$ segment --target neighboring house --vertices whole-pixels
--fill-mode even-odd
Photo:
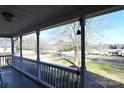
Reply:
[[[93,49],[93,50],[86,51],[86,54],[98,55],[102,55],[113,56],[124,56],[124,49],[111,49],[97,50]]]
[[[11,52],[11,40],[9,39],[4,38],[0,38],[0,55],[3,55],[3,53],[8,54],[12,53]]]

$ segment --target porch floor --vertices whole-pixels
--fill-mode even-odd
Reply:
[[[24,75],[17,71],[13,68],[6,68],[1,70],[3,81],[6,85],[7,88],[38,88],[43,87],[39,85]]]

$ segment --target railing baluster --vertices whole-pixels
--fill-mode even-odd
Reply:
[[[72,88],[74,88],[74,84],[75,80],[73,72],[72,74],[71,72],[72,76]]]
[[[53,73],[53,78],[54,76],[53,81],[54,81],[53,85],[55,88],[56,84],[56,68],[54,68]]]
[[[46,79],[47,84],[48,82],[48,66],[46,66],[46,75],[47,73]]]
[[[43,64],[43,81],[45,81],[45,77],[44,72],[45,74],[44,66]]]
[[[43,75],[42,73],[43,69],[42,71],[43,67],[42,69],[42,64],[40,64],[40,73],[41,77],[40,75],[40,80],[43,80]]]
[[[48,65],[48,85],[50,82],[50,69]]]
[[[6,56],[5,59],[5,67],[7,65],[6,62]]]
[[[3,56],[2,59],[2,68],[4,65]]]
[[[3,65],[3,58],[1,56],[1,68]]]
[[[5,66],[7,66],[6,61],[6,56],[5,59]]]
[[[66,88],[66,71],[64,71],[64,88]]]
[[[48,65],[48,85],[50,81],[49,80],[49,75],[50,74],[49,70],[50,72],[49,67]]]
[[[50,82],[50,67],[48,65],[48,85]]]
[[[43,65],[43,70],[44,80],[45,82],[45,65]]]
[[[54,68],[52,66],[52,84],[54,87]]]
[[[57,83],[56,87],[59,88],[59,69],[57,69],[57,74],[56,72],[57,76]]]
[[[61,82],[60,79],[61,79],[60,72],[60,68],[58,71],[59,81],[58,86],[60,89],[61,85],[60,87]]]
[[[1,56],[0,58],[0,68],[1,66]]]
[[[52,85],[52,70],[50,65],[50,85]]]
[[[5,57],[5,66],[7,66],[7,57]]]
[[[44,65],[42,63],[42,79],[44,82]]]
[[[77,75],[77,88],[81,87],[80,86],[80,77],[81,76]]]
[[[2,59],[2,66],[4,66],[3,56]]]
[[[4,62],[3,66],[5,66],[5,59],[4,61],[5,57],[3,57],[3,62]]]
[[[1,60],[1,68],[2,66],[2,56],[0,60]]]
[[[53,68],[53,85],[55,88],[55,84],[56,74],[55,71],[56,73],[56,68]]]
[[[45,78],[46,76],[45,80],[47,84],[47,66],[45,64]]]
[[[45,73],[44,71],[45,77],[45,81],[46,83],[47,76],[46,65],[44,65],[44,67]]]
[[[46,81],[46,74],[45,71],[46,73],[45,68],[45,64],[44,66],[44,81]]]
[[[44,82],[44,65],[42,63],[42,79]]]
[[[6,65],[6,56],[5,58],[5,67]]]
[[[50,65],[50,85],[52,85],[52,69]]]
[[[70,88],[70,73],[68,71],[68,88]]]
[[[58,70],[60,69],[57,69],[56,74],[56,79],[57,77],[56,83],[56,87],[58,87],[59,83],[59,79]]]
[[[3,57],[4,61],[4,67],[5,65],[5,57]]]
[[[62,70],[60,70],[60,88],[62,88],[63,84],[62,78],[63,80]]]
[[[5,65],[6,67],[6,57],[4,57]]]
[[[6,63],[5,62],[5,57],[3,57],[4,59],[4,67]]]
[[[4,66],[3,64],[4,67],[5,65],[5,57],[3,57]]]
[[[44,74],[43,71],[44,73],[44,68],[42,63],[42,79],[44,82]]]
[[[54,74],[55,78],[55,86],[56,88],[57,80],[57,69],[55,69],[55,76]]]

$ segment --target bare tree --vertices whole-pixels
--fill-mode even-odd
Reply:
[[[76,31],[81,29],[80,27],[80,23],[78,22],[74,22],[63,26],[62,26],[55,28],[54,27],[54,31],[53,29],[51,34],[50,32],[50,34],[52,38],[51,38],[54,42],[58,43],[58,42],[62,41],[66,43],[67,42],[71,44],[72,44],[74,52],[74,58],[73,56],[74,61],[74,63],[79,62],[80,62],[80,56],[79,52],[81,47],[81,38],[79,34],[79,37],[76,33],[78,32]],[[98,17],[100,18],[94,18],[86,19],[85,24],[86,22],[85,27],[85,41],[86,45],[85,43],[86,47],[87,47],[87,46],[92,47],[92,45],[90,46],[90,44],[94,43],[98,43],[99,47],[100,45],[101,47],[104,40],[104,31],[106,28],[107,26],[107,30],[110,26],[110,20],[106,19],[108,20],[103,20],[105,19]],[[59,44],[55,47],[58,47],[59,49]],[[65,47],[64,45],[63,47]]]
[[[80,46],[80,34],[79,37],[76,33],[78,32],[76,31],[80,29],[80,25],[79,22],[73,22],[75,23],[66,24],[68,25],[61,26],[53,30],[55,31],[49,34],[54,38],[51,40],[56,40],[53,42],[57,42],[54,44],[57,44],[57,47],[60,48],[61,52],[62,55],[62,50],[63,50],[65,46],[66,48],[66,43],[72,44],[70,45],[72,46],[74,51],[74,55],[73,59],[74,63],[79,62],[80,64],[79,60],[80,62],[79,58],[80,60],[79,56],[80,56],[78,52],[79,52]]]
[[[74,63],[78,62],[79,65],[80,63],[80,56],[79,51],[80,45],[79,45],[81,40],[79,39],[81,39],[80,36],[81,35],[77,35],[77,31],[80,29],[80,25],[79,22],[76,22],[66,25],[65,30],[65,34],[68,38],[68,39],[72,45],[74,49]]]
[[[104,38],[105,34],[105,29],[111,29],[112,25],[111,23],[113,22],[109,19],[106,18],[108,17],[97,17],[95,18],[90,18],[85,20],[85,42],[87,47],[89,43],[90,44],[95,44],[93,43],[97,44],[96,43],[101,46],[106,39]]]

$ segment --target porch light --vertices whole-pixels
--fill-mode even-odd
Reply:
[[[79,30],[78,29],[76,34],[79,35],[81,34],[81,31]]]

